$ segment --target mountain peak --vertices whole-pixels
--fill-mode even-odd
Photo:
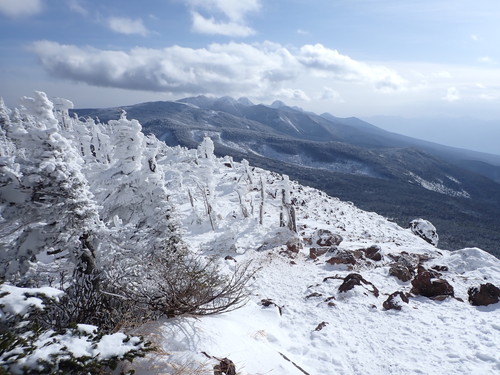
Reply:
[[[279,100],[275,100],[270,106],[271,108],[280,109],[278,108],[289,107],[283,101]]]

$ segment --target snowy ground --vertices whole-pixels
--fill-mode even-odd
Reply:
[[[200,318],[182,317],[149,324],[139,329],[162,350],[134,364],[138,374],[213,374],[213,366],[225,356],[234,362],[238,374],[315,374],[500,374],[500,303],[483,307],[474,307],[467,302],[467,288],[487,282],[500,286],[500,261],[479,249],[468,249],[452,252],[437,249],[404,229],[376,214],[362,211],[351,204],[325,195],[313,189],[282,181],[281,176],[240,164],[212,159],[199,163],[183,163],[178,172],[167,175],[172,193],[171,199],[180,215],[185,240],[194,251],[219,256],[222,270],[230,271],[238,264],[251,260],[254,267],[260,268],[250,286],[251,294],[248,303],[241,309],[221,315]],[[410,292],[411,284],[389,275],[390,255],[403,252],[428,255],[431,259],[424,263],[425,267],[436,265],[449,267],[442,275],[454,288],[456,297],[438,301],[419,296],[410,298],[409,304],[404,304],[401,311],[385,310],[382,305],[389,294],[398,291]],[[327,264],[328,253],[311,260],[307,241],[317,229],[326,229],[343,237],[339,249],[352,250],[380,245],[382,261],[361,261],[353,266]],[[291,190],[290,197],[295,203],[298,232],[303,248],[296,254],[286,250],[286,242],[294,238],[291,232],[279,226],[282,187]],[[357,272],[379,289],[381,295],[374,297],[371,286],[358,286],[345,293],[337,291],[343,277],[352,272]],[[261,179],[266,187],[264,225],[259,224],[260,191]],[[173,152],[164,159],[165,164],[191,160],[188,152]],[[214,229],[209,225],[205,202],[212,204]],[[276,305],[263,306],[262,299],[271,299]],[[233,259],[223,260],[229,254]]]

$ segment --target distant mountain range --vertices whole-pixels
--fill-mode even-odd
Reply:
[[[246,98],[235,99],[228,97],[217,98],[198,96],[175,101],[151,102],[122,107],[99,109],[74,109],[79,116],[97,117],[102,121],[116,119],[124,109],[128,117],[138,119],[146,133],[152,133],[171,146],[178,145],[192,148],[197,146],[205,136],[210,136],[215,143],[217,155],[229,155],[238,160],[244,158],[254,165],[286,174],[302,183],[324,190],[329,194],[353,202],[361,208],[377,212],[403,225],[416,216],[424,217],[434,223],[440,234],[442,247],[451,249],[474,246],[480,247],[499,256],[500,228],[500,156],[449,147],[388,132],[357,118],[339,118],[327,113],[319,115],[277,101],[270,105],[254,104]]]

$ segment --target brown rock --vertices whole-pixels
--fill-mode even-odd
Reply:
[[[221,374],[230,375],[236,375],[236,373],[235,366],[233,362],[227,358],[223,358],[220,362],[219,364],[214,366],[214,375],[223,375]]]
[[[419,267],[419,271],[416,277],[411,282],[413,287],[411,292],[415,294],[420,295],[431,298],[431,297],[444,296],[454,296],[454,289],[446,280],[442,279],[437,279],[434,271],[429,271],[422,267]]]
[[[314,233],[313,238],[313,240],[315,244],[321,247],[327,247],[338,246],[343,240],[342,236],[335,234],[328,230],[324,229],[319,229]]]
[[[391,294],[388,298],[383,304],[383,307],[387,310],[395,309],[396,310],[401,310],[402,307],[401,302],[407,303],[408,305],[409,301],[408,296],[404,293],[399,291]]]
[[[494,285],[490,283],[482,284],[479,288],[475,287],[470,288],[468,291],[469,299],[468,297],[470,303],[475,306],[484,306],[492,304],[499,302],[500,298],[500,289]]]
[[[309,257],[312,259],[316,259],[320,256],[326,254],[329,250],[329,248],[321,247],[323,248],[310,248],[309,253]]]
[[[376,261],[380,261],[382,259],[381,248],[377,245],[373,245],[365,249],[361,249],[364,253],[366,258]]]
[[[371,292],[377,297],[379,296],[379,292],[377,288],[370,282],[369,282],[363,278],[360,274],[355,273],[351,273],[345,277],[343,283],[338,287],[339,292],[346,292],[354,288],[355,285],[363,286],[363,284],[367,285],[371,285],[373,289],[369,291]]]
[[[328,260],[327,259],[327,263],[334,265],[339,264],[347,264],[354,265],[356,264],[356,260],[354,256],[351,252],[347,251],[337,251],[333,257]]]
[[[397,277],[400,280],[404,282],[410,281],[414,274],[412,270],[411,270],[406,266],[400,263],[394,263],[394,264],[390,266],[389,273],[389,275]]]

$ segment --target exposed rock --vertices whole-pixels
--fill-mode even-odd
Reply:
[[[236,375],[236,373],[235,366],[233,362],[227,358],[223,358],[220,362],[219,364],[214,366],[214,375],[224,375],[222,374],[229,375]]]
[[[326,254],[329,250],[331,248],[323,247],[321,248],[310,248],[309,253],[309,257],[312,259],[316,259],[320,256]]]
[[[322,295],[322,294],[317,292],[313,292],[313,293],[306,296],[305,298],[308,299],[314,297],[321,297]]]
[[[317,245],[321,247],[327,247],[338,246],[343,240],[342,236],[335,234],[328,230],[324,229],[318,229],[313,235],[310,242],[314,245]]]
[[[293,253],[298,253],[301,248],[302,248],[302,244],[299,238],[293,238],[286,243],[287,249],[289,251]]]
[[[442,272],[447,272],[449,270],[447,266],[442,266],[436,265],[432,267],[430,267],[434,270]]]
[[[395,263],[390,266],[389,273],[389,275],[397,277],[400,281],[406,282],[411,280],[414,274],[413,270],[411,270],[406,266],[402,264],[398,263]]]
[[[347,264],[354,265],[356,264],[356,260],[352,252],[346,251],[337,250],[334,256],[328,260],[326,262],[333,265],[342,264]]]
[[[380,246],[376,245],[373,245],[365,249],[361,249],[359,250],[363,251],[366,258],[376,261],[380,261],[382,258],[381,250]]]
[[[385,302],[384,300],[383,306],[386,310],[390,310],[393,309],[397,310],[401,310],[402,306],[402,302],[407,303],[408,305],[409,301],[407,294],[404,293],[400,291],[391,294]]]
[[[366,280],[359,274],[355,273],[351,273],[345,277],[343,283],[338,287],[339,292],[346,292],[354,288],[355,285],[363,286],[362,284],[368,285],[372,285],[373,290],[369,290],[377,297],[379,296],[379,292],[377,288],[370,282]]]
[[[439,237],[437,233],[436,229],[429,221],[419,218],[421,219],[415,219],[410,222],[409,226],[412,232],[434,246],[438,246]]]
[[[490,283],[481,284],[479,288],[473,287],[468,290],[468,298],[470,303],[475,306],[484,306],[492,304],[499,302],[500,298],[500,289],[494,285]]]
[[[282,307],[278,305],[271,299],[263,299],[262,298],[261,303],[264,307],[274,306],[277,308],[280,315],[281,317],[282,313]]]
[[[319,331],[323,329],[327,324],[330,324],[327,322],[322,321],[324,322],[319,323],[317,327],[316,326],[315,331]]]
[[[431,271],[426,269],[420,266],[416,277],[411,282],[413,287],[411,292],[415,294],[420,295],[431,298],[434,298],[440,296],[454,296],[454,290],[452,286],[445,280],[436,278],[436,271]]]

